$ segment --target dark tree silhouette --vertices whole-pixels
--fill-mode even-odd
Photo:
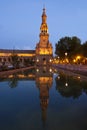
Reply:
[[[12,62],[11,62],[14,68],[19,68],[19,61],[20,63],[18,55],[13,53],[11,56]]]
[[[84,57],[87,57],[87,40],[82,46],[82,52]]]
[[[61,58],[59,59],[64,59],[65,58],[65,54],[67,51],[67,56],[69,60],[69,61],[73,61],[72,60],[76,55],[81,54],[81,41],[78,37],[74,36],[75,37],[67,37],[61,38],[58,42],[57,44],[56,42],[55,54],[59,56]]]

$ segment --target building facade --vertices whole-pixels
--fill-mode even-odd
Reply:
[[[52,64],[53,50],[52,45],[49,41],[49,36],[47,22],[46,23],[47,19],[46,12],[45,13],[45,8],[43,9],[42,18],[42,22],[40,27],[40,31],[39,38],[40,38],[39,43],[36,44],[36,64],[39,65],[51,65]]]
[[[14,50],[0,49],[0,65],[4,64],[3,63],[3,61],[6,65],[10,65],[12,61],[12,55],[15,53],[19,58],[19,62],[20,60],[21,64],[23,64],[25,59],[34,60],[36,61],[36,65],[51,65],[52,61],[53,51],[52,45],[49,41],[49,36],[47,23],[46,22],[47,18],[46,14],[45,9],[43,9],[42,18],[42,22],[41,24],[39,37],[40,37],[39,43],[36,44],[36,46],[35,50]]]
[[[18,59],[21,65],[23,65],[25,60],[29,60],[27,59],[31,60],[35,60],[35,50],[16,50],[4,49],[0,49],[0,65],[3,65],[3,63],[6,63],[4,64],[8,66],[11,65],[12,61],[12,55],[17,55],[18,57]]]

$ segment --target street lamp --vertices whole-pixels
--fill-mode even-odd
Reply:
[[[69,53],[65,52],[65,56],[67,56],[67,54]]]
[[[65,53],[65,62],[67,62],[67,57],[68,53],[66,51]]]

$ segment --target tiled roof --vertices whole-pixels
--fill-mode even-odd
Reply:
[[[36,50],[18,50],[14,49],[16,50],[6,49],[0,49],[0,53],[30,53],[28,54],[33,53],[34,55],[35,51]]]

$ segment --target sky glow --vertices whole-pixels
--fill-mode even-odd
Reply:
[[[39,37],[41,21],[42,9],[45,4],[47,17],[48,30],[50,35],[49,39],[53,46],[53,47],[55,51],[55,43],[61,38],[67,36],[76,36],[80,38],[82,42],[82,43],[86,41],[87,41],[87,0],[1,0],[0,3],[0,49],[14,49],[12,48],[19,49],[35,49],[36,45],[39,41]]]

